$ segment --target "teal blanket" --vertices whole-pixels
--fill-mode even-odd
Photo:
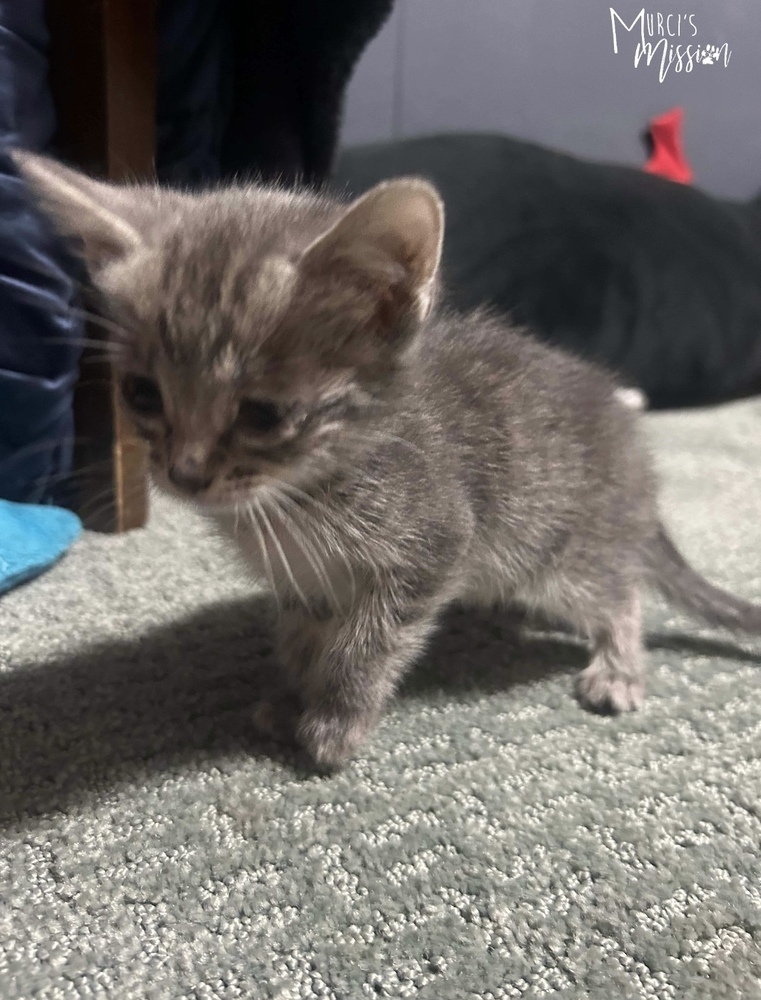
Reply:
[[[77,516],[70,511],[55,507],[20,504],[0,499],[0,594],[36,576],[59,559],[81,532],[81,524]]]

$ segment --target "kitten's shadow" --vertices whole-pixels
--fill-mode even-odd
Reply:
[[[498,609],[487,611],[470,608],[457,609],[448,612],[424,657],[406,679],[400,691],[400,697],[422,698],[436,692],[454,696],[473,691],[486,694],[501,691],[557,673],[576,671],[585,665],[588,655],[585,645],[572,635],[531,620],[520,611]]]
[[[149,780],[159,771],[185,764],[202,768],[211,756],[264,754],[298,771],[299,757],[273,744],[257,741],[251,722],[251,706],[277,684],[277,668],[270,642],[270,610],[263,598],[212,607],[137,638],[107,642],[83,652],[0,675],[0,824],[66,808],[106,787]],[[401,697],[420,698],[435,692],[446,694],[503,691],[554,672],[576,670],[584,664],[587,653],[578,641],[561,635],[523,635],[517,615],[455,611],[445,621],[428,654],[403,686]],[[696,654],[749,657],[730,643],[686,639]],[[685,648],[681,638],[667,635],[660,645]]]

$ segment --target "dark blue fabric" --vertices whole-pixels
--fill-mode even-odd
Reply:
[[[40,502],[52,499],[65,473],[70,470],[73,445],[72,398],[80,351],[81,323],[70,311],[75,297],[74,265],[29,196],[6,150],[12,144],[43,152],[50,146],[54,127],[53,105],[46,85],[48,40],[44,16],[44,0],[0,3],[0,497],[11,500]]]

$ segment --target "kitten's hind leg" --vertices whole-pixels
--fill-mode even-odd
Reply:
[[[612,613],[593,630],[593,656],[590,663],[577,678],[577,694],[582,704],[599,712],[616,713],[635,710],[641,707],[644,697],[644,658],[642,646],[640,599],[636,591],[627,602]]]

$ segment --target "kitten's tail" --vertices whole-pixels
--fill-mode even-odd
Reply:
[[[648,567],[652,581],[668,601],[712,625],[736,631],[761,634],[761,606],[744,600],[710,583],[691,567],[675,546],[664,527],[660,525],[656,536],[648,552]]]

